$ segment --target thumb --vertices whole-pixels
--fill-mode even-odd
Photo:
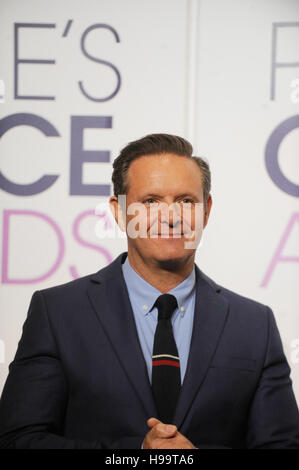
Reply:
[[[156,418],[152,417],[147,420],[147,424],[150,429],[157,425],[158,424],[162,422]]]

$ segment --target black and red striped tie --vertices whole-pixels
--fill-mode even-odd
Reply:
[[[181,386],[180,368],[180,364],[178,352],[173,333],[171,321],[171,317],[174,311],[178,306],[176,298],[172,295],[168,294],[163,294],[158,297],[154,305],[158,310],[158,323],[155,331],[152,362],[152,389],[158,412],[158,418],[165,423],[171,423],[173,418]]]

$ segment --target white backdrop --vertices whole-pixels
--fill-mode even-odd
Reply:
[[[194,144],[194,153],[205,156],[211,165],[213,208],[196,260],[200,268],[217,282],[241,294],[269,305],[274,311],[290,366],[296,395],[299,401],[299,304],[298,293],[299,253],[298,160],[299,138],[299,2],[295,0],[62,0],[2,0],[0,6],[0,96],[1,210],[1,244],[0,391],[6,378],[9,364],[14,356],[32,292],[99,270],[126,248],[125,239],[97,239],[94,226],[99,220],[109,228],[108,215],[94,213],[97,204],[108,201],[112,162],[125,143],[152,132],[165,132],[182,135]]]

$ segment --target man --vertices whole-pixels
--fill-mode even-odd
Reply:
[[[4,388],[0,406],[0,446],[16,448],[165,448],[185,449],[217,447],[236,448],[299,448],[299,414],[292,388],[290,373],[272,311],[268,307],[227,290],[208,278],[193,262],[202,231],[208,222],[212,202],[210,191],[210,170],[203,159],[192,157],[192,146],[180,137],[163,134],[153,134],[127,145],[113,163],[114,194],[109,201],[117,222],[128,238],[128,252],[121,255],[108,266],[96,273],[59,286],[34,292],[22,336]]]

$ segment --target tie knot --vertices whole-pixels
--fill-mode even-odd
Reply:
[[[158,310],[158,321],[165,319],[167,320],[170,319],[174,311],[177,307],[178,306],[177,302],[176,297],[170,294],[163,294],[158,297],[154,305]]]

